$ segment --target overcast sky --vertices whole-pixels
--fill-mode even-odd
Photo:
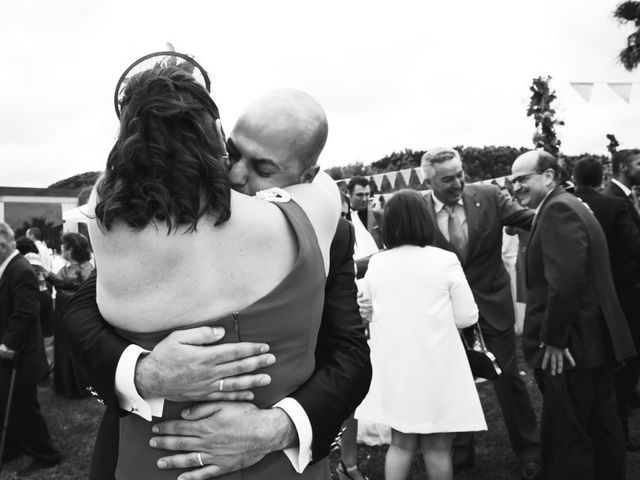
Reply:
[[[113,107],[113,91],[120,73],[138,56],[164,48],[169,40],[178,51],[194,55],[212,77],[212,92],[228,132],[242,108],[251,100],[274,89],[291,87],[305,90],[317,98],[327,110],[330,126],[329,139],[320,163],[327,166],[374,161],[391,152],[406,148],[423,149],[437,146],[530,145],[534,122],[525,116],[531,79],[540,75],[551,75],[559,98],[557,108],[566,125],[559,128],[564,153],[606,153],[606,133],[616,133],[623,146],[640,146],[640,84],[636,84],[629,105],[616,96],[604,83],[596,83],[590,103],[585,102],[569,85],[570,81],[614,82],[640,80],[640,71],[630,74],[618,63],[617,56],[633,26],[621,26],[611,17],[618,0],[552,0],[364,1],[153,1],[39,1],[3,2],[0,31],[0,185],[42,187],[75,174],[103,168],[118,127]]]

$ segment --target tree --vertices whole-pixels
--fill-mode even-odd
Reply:
[[[612,15],[621,23],[633,22],[636,30],[627,37],[627,46],[619,52],[619,60],[627,70],[631,71],[637,67],[640,62],[640,2],[636,1],[627,1],[620,3]]]
[[[561,142],[557,137],[555,129],[555,125],[564,125],[564,123],[556,118],[556,111],[552,108],[552,104],[556,99],[555,91],[551,90],[549,84],[551,76],[543,77],[534,78],[530,90],[532,93],[529,106],[527,112],[527,116],[533,116],[535,124],[536,130],[533,136],[533,142],[536,148],[541,148],[555,156],[558,155]]]
[[[76,189],[81,190],[88,186],[91,187],[93,186],[99,176],[102,172],[95,171],[93,172],[87,172],[79,174],[73,176],[59,181],[49,186],[48,188],[59,188]]]

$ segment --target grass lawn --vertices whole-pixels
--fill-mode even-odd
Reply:
[[[69,400],[58,397],[52,392],[50,380],[42,384],[39,389],[39,398],[56,446],[60,449],[64,457],[63,464],[30,477],[37,480],[87,479],[94,440],[104,407],[92,399]],[[511,451],[492,387],[489,381],[478,385],[489,431],[478,435],[476,449],[476,467],[457,476],[455,480],[509,480],[518,478],[518,463]],[[385,447],[374,447],[360,446],[359,451],[361,468],[369,475],[370,480],[383,480]],[[628,454],[628,480],[640,479],[640,453]],[[29,459],[23,458],[7,465],[0,476],[0,480],[7,480],[15,478],[14,472],[27,464]],[[531,375],[527,373],[524,377],[531,394],[537,413],[541,408],[541,399]],[[640,410],[636,410],[631,417],[631,426],[632,438],[640,441]],[[426,480],[423,463],[419,457],[414,463],[410,478],[416,480]],[[331,457],[333,471],[338,458],[338,452],[332,452]]]

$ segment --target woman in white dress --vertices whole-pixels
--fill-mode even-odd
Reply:
[[[435,228],[423,198],[417,192],[406,190],[397,193],[387,203],[383,218],[383,239],[387,250],[373,256],[361,287],[361,301],[365,311],[371,307],[370,340],[373,377],[369,393],[356,412],[356,419],[389,425],[392,430],[391,443],[386,455],[385,480],[406,479],[417,448],[421,448],[429,480],[452,479],[451,446],[454,432],[486,430],[486,425],[474,381],[458,331],[477,322],[478,310],[456,254],[429,245],[432,241]]]

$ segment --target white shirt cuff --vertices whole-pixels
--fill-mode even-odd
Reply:
[[[298,446],[285,449],[283,451],[297,473],[301,474],[312,459],[312,430],[310,421],[306,413],[299,403],[293,398],[287,397],[275,404],[273,408],[280,408],[285,411],[292,421],[298,434]]]
[[[164,404],[164,399],[160,398],[148,399],[144,399],[140,396],[135,387],[135,369],[138,359],[141,354],[150,352],[137,345],[131,344],[123,352],[117,365],[115,377],[115,391],[119,404],[122,409],[138,415],[148,421],[152,421],[152,416],[161,417]]]

